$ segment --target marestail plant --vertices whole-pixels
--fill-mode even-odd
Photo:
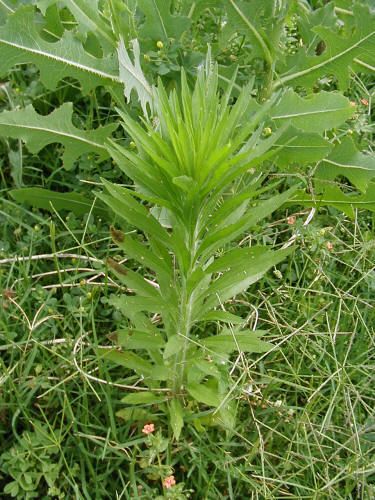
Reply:
[[[192,91],[182,70],[180,90],[167,93],[161,81],[150,90],[151,118],[145,117],[140,123],[119,110],[123,126],[135,145],[136,150],[113,142],[107,150],[127,177],[134,181],[134,189],[104,181],[105,192],[98,195],[127,227],[127,232],[112,227],[112,239],[124,253],[140,265],[140,273],[125,267],[110,258],[108,265],[129,292],[112,298],[111,302],[129,320],[129,326],[117,331],[115,337],[120,349],[99,349],[100,356],[136,372],[142,379],[142,390],[123,399],[127,405],[158,403],[168,411],[174,436],[178,439],[185,420],[198,418],[201,404],[211,409],[211,420],[230,430],[235,425],[236,401],[231,395],[233,384],[230,367],[232,353],[261,353],[270,350],[271,344],[261,339],[265,332],[249,330],[244,324],[244,319],[226,310],[227,301],[241,293],[292,252],[293,248],[273,249],[263,245],[238,245],[238,240],[290,199],[299,184],[279,193],[279,182],[268,182],[268,173],[274,162],[281,161],[288,145],[292,146],[298,135],[288,119],[275,133],[269,135],[267,125],[285,101],[285,97],[275,96],[260,106],[251,97],[251,85],[244,87],[234,101],[231,97],[236,74],[224,93],[219,89],[217,65],[211,63],[209,56],[205,65],[200,68]],[[213,334],[216,324],[220,325],[218,334]]]

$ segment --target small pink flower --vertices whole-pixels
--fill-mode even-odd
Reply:
[[[173,475],[166,477],[163,482],[164,487],[167,489],[169,489],[176,484],[176,483],[175,479]]]
[[[153,433],[155,431],[155,427],[153,423],[149,423],[151,424],[145,424],[142,430],[143,433],[147,435]]]
[[[294,216],[289,216],[287,219],[287,223],[290,225],[294,225],[296,222],[296,217]]]
[[[332,251],[334,247],[332,243],[328,241],[326,244],[326,246],[328,250],[329,251],[331,252]]]

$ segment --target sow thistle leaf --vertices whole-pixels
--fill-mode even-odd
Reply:
[[[319,166],[316,172],[316,179],[333,180],[340,175],[345,177],[362,192],[365,192],[370,182],[375,176],[375,159],[374,155],[360,153],[356,147],[352,139],[347,137],[340,144],[336,145],[332,152]]]
[[[225,330],[220,335],[209,337],[204,339],[200,339],[200,344],[214,352],[229,354],[234,351],[238,351],[254,353],[262,353],[267,352],[273,347],[273,344],[260,340],[260,337],[267,332],[261,331],[252,331],[250,330],[246,331],[226,333],[229,330]]]
[[[183,33],[189,29],[191,22],[188,17],[181,15],[175,15],[171,14],[171,0],[138,0],[139,9],[144,13],[146,20],[140,30],[141,37],[144,39],[150,38],[157,41],[168,42],[169,38],[173,38],[179,40]]]
[[[339,85],[343,90],[349,86],[350,67],[363,55],[373,54],[375,49],[374,15],[368,6],[363,5],[359,2],[355,2],[353,9],[355,24],[353,28],[351,20],[347,21],[348,27],[344,26],[340,33],[325,26],[316,26],[313,30],[325,44],[325,51],[319,55],[309,55],[304,48],[287,60],[287,69],[275,84],[274,89],[286,84],[311,89],[319,78],[332,75],[336,77]]]
[[[276,106],[271,109],[270,118],[279,126],[287,121],[296,128],[304,131],[320,133],[338,126],[353,116],[355,110],[351,105],[349,100],[341,94],[334,92],[322,92],[303,98],[292,90],[288,90],[280,99]]]
[[[147,105],[149,105],[151,110],[153,106],[153,93],[152,88],[147,81],[140,64],[140,52],[139,43],[136,39],[131,41],[133,50],[134,64],[131,60],[126,48],[123,40],[121,40],[119,45],[118,54],[120,73],[120,79],[124,85],[124,95],[129,102],[133,88],[135,90],[141,105],[144,115],[148,117],[148,112]]]
[[[37,153],[44,147],[52,143],[60,143],[64,145],[65,149],[62,157],[65,168],[71,168],[74,161],[83,154],[90,153],[94,153],[98,154],[100,159],[104,159],[108,157],[108,153],[104,145],[105,141],[117,127],[115,123],[93,130],[87,131],[76,128],[72,123],[72,118],[73,108],[72,103],[65,103],[60,107],[55,110],[47,116],[39,115],[31,105],[19,110],[5,111],[0,114],[0,135],[23,140],[32,153]]]
[[[28,63],[33,63],[39,68],[41,81],[47,88],[55,89],[59,81],[66,77],[74,78],[79,81],[85,94],[98,85],[113,85],[119,83],[117,61],[112,57],[98,59],[85,51],[80,43],[71,32],[65,31],[61,39],[54,43],[47,42],[38,34],[34,6],[29,6],[21,7],[8,17],[8,23],[0,28],[0,47],[2,56],[0,60],[0,76],[4,74],[16,65]]]
[[[274,145],[275,148],[280,148],[276,155],[275,163],[280,167],[287,169],[296,164],[304,165],[309,164],[314,164],[327,156],[331,151],[333,146],[319,134],[303,132],[290,126],[277,140]]]
[[[9,194],[19,203],[27,203],[34,207],[44,209],[53,212],[55,208],[56,211],[64,210],[72,212],[76,215],[80,216],[91,212],[108,220],[109,216],[107,208],[100,203],[95,202],[78,193],[71,192],[61,193],[41,188],[34,187],[36,188],[22,188],[9,191]]]

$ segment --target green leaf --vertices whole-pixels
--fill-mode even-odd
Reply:
[[[125,397],[121,399],[121,402],[131,405],[146,404],[157,404],[163,402],[165,399],[165,395],[164,397],[158,394],[151,392],[142,391],[144,392],[138,392],[126,395]]]
[[[167,359],[181,351],[183,347],[185,339],[180,335],[177,334],[172,336],[168,339],[166,346],[164,350],[163,357],[165,359]]]
[[[341,144],[337,144],[331,154],[319,165],[315,175],[316,179],[333,180],[340,175],[345,177],[355,186],[361,191],[365,192],[370,182],[375,176],[375,156],[372,154],[364,154],[357,149],[352,139],[348,137],[342,140]]]
[[[351,25],[351,19],[347,20],[347,30],[345,24],[340,33],[326,26],[316,26],[313,30],[325,44],[325,49],[321,55],[309,55],[303,47],[298,53],[288,58],[287,69],[274,84],[274,89],[286,84],[290,84],[311,89],[319,78],[332,75],[337,79],[339,87],[345,89],[349,86],[350,67],[354,65],[355,59],[374,52],[375,44],[374,13],[367,7],[356,1],[353,9],[355,24]]]
[[[183,414],[183,409],[181,404],[178,399],[175,398],[171,400],[169,407],[170,424],[173,432],[174,438],[178,441],[180,437],[182,429],[184,425]]]
[[[150,38],[156,41],[160,41],[167,42],[171,38],[179,40],[183,33],[189,29],[191,22],[188,17],[181,15],[175,15],[171,14],[171,0],[138,0],[138,6],[145,16],[145,22],[140,30],[141,37],[145,39]]]
[[[229,25],[234,28],[236,32],[245,34],[253,47],[251,54],[252,57],[262,57],[270,64],[272,64],[273,56],[270,48],[266,42],[267,37],[259,21],[264,13],[264,2],[255,2],[253,1],[247,2],[240,0],[229,0],[226,4]]]
[[[45,116],[37,114],[30,104],[23,109],[10,111],[5,111],[0,114],[0,135],[23,140],[32,153],[37,153],[44,147],[52,143],[61,143],[65,147],[62,159],[65,167],[68,169],[72,167],[74,161],[79,158],[82,154],[93,153],[98,154],[100,159],[108,158],[108,153],[103,143],[117,127],[115,123],[93,130],[87,131],[76,128],[72,123],[72,118],[73,108],[72,103],[64,103],[61,107],[56,109],[48,115]]]
[[[229,330],[224,330],[224,332],[219,335],[214,336],[203,339],[200,339],[200,343],[207,348],[215,352],[229,354],[234,351],[248,352],[253,353],[262,353],[267,352],[274,346],[267,342],[260,340],[260,336],[264,335],[265,332],[261,331],[244,331],[238,332],[234,331],[230,333],[224,333]]]
[[[129,329],[125,330],[120,330],[116,331],[117,341],[118,345],[119,345],[126,349],[143,349],[150,350],[159,349],[163,347],[165,343],[163,337],[155,332],[153,333],[149,332],[145,332],[133,329]]]
[[[41,81],[48,88],[55,89],[58,82],[67,77],[75,78],[79,81],[85,94],[98,85],[111,85],[119,83],[117,63],[113,57],[99,59],[91,55],[84,50],[81,43],[75,38],[73,32],[65,31],[61,39],[54,43],[47,42],[39,34],[37,30],[37,23],[33,6],[21,7],[8,17],[8,23],[0,28],[0,49],[2,55],[0,59],[0,76],[4,74],[16,65],[28,63],[34,64],[39,68]]]
[[[60,7],[64,6],[68,8],[78,22],[78,27],[79,31],[84,33],[91,32],[95,34],[103,46],[103,42],[110,47],[114,48],[116,41],[110,26],[105,20],[105,18],[99,8],[98,0],[37,0],[37,6],[45,16],[46,11],[49,7],[58,3]]]
[[[111,183],[102,179],[103,183],[110,195],[110,196],[102,194],[98,195],[115,213],[140,230],[153,237],[158,241],[167,247],[171,247],[171,240],[169,235],[161,225],[144,206],[135,200],[131,194],[131,191]]]
[[[217,389],[214,388],[205,384],[193,383],[189,383],[186,388],[190,395],[197,401],[201,403],[205,404],[209,406],[217,407],[221,404],[221,399]]]
[[[291,248],[275,251],[266,251],[262,246],[253,248],[236,248],[217,260],[207,268],[207,272],[224,272],[224,274],[210,284],[209,288],[197,298],[197,303],[203,303],[200,313],[200,318],[213,308],[224,303],[227,300],[242,292],[246,291],[249,286],[259,280],[270,268],[286,258],[295,249]]]
[[[223,310],[216,310],[206,313],[202,318],[201,316],[201,321],[218,321],[226,323],[236,324],[240,324],[244,323],[244,319],[238,316]]]
[[[320,133],[338,126],[342,124],[353,115],[355,110],[351,105],[349,100],[341,94],[334,92],[321,92],[317,94],[313,94],[305,98],[300,97],[297,93],[290,89],[281,98],[277,104],[271,109],[270,118],[279,126],[288,121],[295,128],[308,132],[313,132]]]
[[[124,85],[124,95],[129,102],[131,96],[132,90],[136,91],[140,103],[145,116],[148,116],[147,104],[152,111],[153,106],[153,91],[151,86],[146,79],[140,64],[140,50],[138,40],[133,40],[131,41],[134,59],[134,63],[132,62],[128,53],[125,47],[124,41],[121,39],[118,50],[119,67],[120,75],[120,79]]]
[[[144,409],[140,408],[133,407],[131,408],[125,408],[120,410],[116,412],[116,416],[128,422],[138,422],[143,421],[145,422],[150,419],[151,416],[149,412]]]
[[[303,165],[310,164],[312,165],[326,157],[331,151],[333,146],[319,134],[304,132],[294,128],[295,127],[290,127],[283,133],[280,136],[274,144],[274,148],[281,148],[276,154],[275,163],[282,168],[289,169],[294,165],[298,164]]]
[[[27,203],[34,207],[44,209],[53,212],[54,209],[58,211],[63,210],[69,211],[79,216],[90,213],[90,211],[95,214],[106,219],[109,217],[108,209],[99,202],[95,202],[78,193],[71,192],[63,193],[35,187],[36,188],[26,188],[16,189],[9,191],[10,196],[19,203]]]
[[[113,349],[109,349],[99,348],[97,351],[101,358],[133,370],[137,373],[146,377],[146,376],[150,375],[153,369],[153,365],[145,360],[141,357],[131,352],[124,352]]]

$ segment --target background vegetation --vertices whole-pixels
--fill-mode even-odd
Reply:
[[[3,498],[253,498],[370,499],[375,496],[374,333],[375,274],[373,125],[372,121],[374,24],[371,2],[239,1],[106,1],[60,0],[20,1],[0,0],[0,84],[1,186],[0,286],[2,293],[0,320],[0,486]],[[219,81],[224,91],[237,69],[232,99],[234,103],[242,86],[253,80],[252,94],[259,104],[288,86],[300,95],[341,92],[353,103],[354,116],[320,134],[332,147],[323,160],[289,161],[267,165],[267,180],[280,180],[279,191],[301,178],[304,186],[293,199],[245,235],[245,241],[278,246],[296,238],[297,250],[249,289],[229,302],[227,309],[245,319],[249,329],[268,330],[267,338],[278,348],[266,353],[230,357],[231,392],[237,404],[236,426],[230,433],[213,424],[208,410],[185,427],[178,442],[174,438],[166,415],[157,404],[151,406],[155,431],[147,435],[142,430],[150,420],[147,406],[134,409],[121,401],[128,393],[122,386],[139,382],[132,371],[102,362],[94,348],[111,343],[111,334],[125,324],[121,313],[112,306],[111,295],[123,291],[121,284],[107,271],[107,258],[124,258],[108,233],[113,217],[95,197],[104,180],[131,184],[103,147],[109,136],[133,151],[132,139],[118,125],[118,107],[137,120],[148,99],[137,82],[129,83],[129,64],[122,58],[122,75],[118,72],[117,49],[121,37],[132,61],[138,62],[133,39],[139,39],[141,68],[151,86],[160,76],[167,91],[179,87],[181,66],[185,69],[189,83],[194,84],[197,67],[205,61],[208,43],[219,66]],[[167,489],[162,481],[173,474],[177,485]],[[32,135],[36,126],[49,129],[43,137]],[[274,133],[274,122],[263,130],[264,137]],[[128,260],[128,267],[140,271],[136,261]],[[308,156],[311,137],[302,144]],[[76,65],[60,60],[68,54]],[[95,146],[85,147],[83,138]],[[29,51],[19,49],[20,41]]]

